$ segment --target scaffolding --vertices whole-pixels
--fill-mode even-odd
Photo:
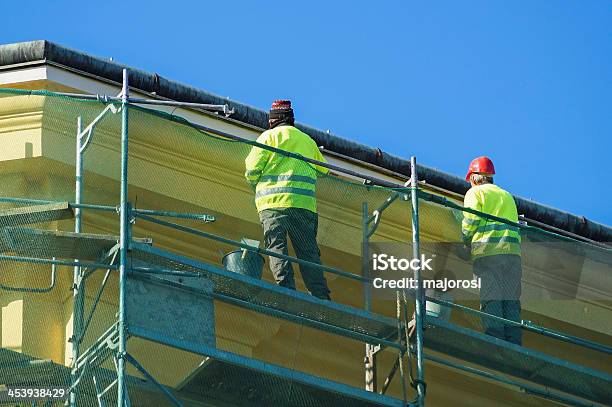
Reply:
[[[5,291],[43,293],[55,289],[57,266],[73,267],[72,287],[73,309],[70,369],[3,349],[0,366],[11,369],[10,379],[2,378],[7,386],[20,387],[31,378],[61,387],[61,383],[69,383],[67,405],[158,405],[160,393],[173,405],[184,406],[176,390],[237,403],[223,388],[208,389],[209,395],[199,394],[204,383],[214,377],[227,377],[236,383],[284,394],[267,401],[292,405],[424,406],[427,399],[425,361],[501,382],[532,395],[571,405],[606,405],[612,402],[612,375],[534,350],[507,342],[432,315],[426,308],[432,304],[461,312],[477,320],[487,318],[559,341],[583,347],[608,357],[612,352],[608,345],[547,329],[525,321],[509,321],[426,293],[420,269],[415,270],[416,290],[395,290],[396,315],[392,317],[374,310],[369,255],[371,237],[377,232],[386,210],[401,201],[410,225],[405,231],[415,259],[422,255],[420,220],[432,211],[467,212],[552,239],[557,235],[464,208],[446,199],[421,189],[414,156],[411,160],[411,179],[403,186],[331,164],[318,162],[224,132],[181,119],[181,123],[212,135],[267,150],[355,178],[366,180],[388,197],[373,209],[365,201],[362,206],[361,275],[285,255],[177,222],[183,219],[214,226],[217,217],[209,214],[136,208],[128,197],[129,110],[136,105],[149,104],[188,108],[231,115],[227,106],[139,99],[129,96],[128,70],[124,70],[122,89],[118,97],[55,94],[68,99],[95,99],[106,107],[86,125],[78,118],[76,136],[76,179],[74,200],[70,202],[45,199],[2,197],[0,203],[27,205],[1,211],[3,234],[1,261],[51,265],[50,284],[44,288],[0,286]],[[363,343],[365,347],[364,384],[361,388],[216,347],[215,301]],[[200,260],[157,247],[150,238],[134,238],[133,227],[137,220],[252,253],[281,258],[297,265],[321,269],[325,273],[356,282],[363,287],[363,308],[323,300],[233,272]],[[121,115],[119,205],[83,204],[84,158],[99,123],[109,115]],[[206,357],[205,362],[173,390],[159,382],[128,349],[128,341],[137,338]],[[118,306],[116,318],[85,350],[82,345],[111,274],[118,274]],[[119,214],[119,235],[85,233],[81,224],[84,210]],[[104,273],[90,309],[86,312],[84,291],[90,277],[102,269]],[[74,219],[74,232],[54,231],[31,226],[44,222]],[[392,368],[381,377],[377,358],[383,350],[395,353]],[[611,249],[582,243],[589,252],[610,264]],[[401,395],[391,396],[386,394],[395,376],[401,384]],[[128,365],[140,376],[128,374]],[[104,364],[111,360],[114,373]],[[251,405],[267,405],[260,400]],[[114,380],[101,380],[112,374]],[[129,396],[138,393],[137,402]]]

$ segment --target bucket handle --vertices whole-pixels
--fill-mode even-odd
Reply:
[[[243,260],[245,259],[247,254],[249,251],[248,249],[242,248],[242,252],[241,259]],[[224,256],[225,258],[226,253],[223,250],[219,249],[219,253],[223,259]]]

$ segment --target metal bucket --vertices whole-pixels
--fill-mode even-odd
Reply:
[[[261,279],[264,265],[264,259],[260,254],[240,249],[226,254],[222,257],[222,262],[225,269],[236,273],[249,276],[257,279]]]
[[[441,305],[431,301],[426,301],[426,312],[427,316],[437,318],[439,318],[441,314]]]

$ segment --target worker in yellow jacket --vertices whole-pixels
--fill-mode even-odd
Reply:
[[[521,263],[521,238],[519,228],[506,223],[489,219],[465,211],[462,223],[463,242],[471,248],[474,274],[481,279],[480,298],[482,312],[517,322],[521,322],[521,307],[520,303],[522,270]],[[486,157],[478,157],[471,162],[466,178],[471,185],[464,198],[464,207],[517,223],[518,219],[516,204],[511,194],[493,183],[494,167],[492,161]],[[522,341],[520,327],[511,326],[487,317],[482,317],[485,333],[520,345]]]
[[[318,225],[318,219],[316,201],[316,187],[317,177],[328,172],[327,168],[312,164],[280,153],[257,147],[253,147],[245,161],[247,180],[255,190],[255,202],[263,229],[266,249],[284,255],[288,254],[288,235],[291,240],[298,259],[320,264],[320,251],[316,241]],[[269,118],[269,128],[258,137],[257,142],[322,162],[325,160],[314,140],[294,126],[294,115],[290,100],[277,100],[272,105]],[[328,285],[321,269],[300,265],[300,270],[304,283],[312,295],[322,299],[330,299]],[[275,257],[270,257],[270,268],[278,285],[295,290],[294,274],[291,262]]]

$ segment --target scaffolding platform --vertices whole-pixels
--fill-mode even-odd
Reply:
[[[69,382],[70,370],[47,359],[36,359],[25,354],[4,348],[0,348],[0,364],[3,368],[0,373],[4,373],[0,376],[0,386],[4,385],[9,388],[14,388],[20,386],[24,386],[26,380],[33,383],[40,380],[50,387],[54,386],[60,388],[65,387]],[[20,372],[28,372],[27,376],[18,374]]]
[[[0,227],[5,227],[26,225],[61,220],[70,219],[74,218],[74,213],[68,202],[58,203],[28,206],[5,209],[0,210]],[[10,249],[3,234],[0,234],[0,252],[5,252]]]
[[[276,406],[299,407],[325,406],[348,407],[401,406],[403,401],[390,397],[343,385],[334,382],[334,391],[322,387],[317,383],[325,380],[313,376],[301,375],[302,380],[287,376],[280,376],[280,369],[276,374],[242,366],[210,358],[208,358],[177,387],[178,395],[187,399],[214,401],[238,407]]]
[[[425,347],[435,351],[534,383],[596,402],[608,405],[612,402],[612,375],[556,358],[534,350],[510,343],[506,341],[447,322],[427,317],[427,324],[429,328],[425,330]]]
[[[74,218],[74,212],[67,201],[62,203],[58,203],[19,207],[0,210],[0,226],[14,226],[61,220],[71,219]]]
[[[19,227],[6,227],[3,231],[3,239],[9,250],[17,254],[32,257],[88,260],[97,261],[105,257],[114,246],[118,244],[119,236],[99,234],[67,232]],[[149,245],[153,243],[151,238],[133,238],[134,242]]]
[[[0,373],[11,373],[0,375],[0,404],[9,403],[14,406],[18,399],[9,399],[7,394],[1,389],[34,388],[36,383],[45,383],[45,388],[63,389],[67,392],[70,385],[71,371],[69,367],[47,360],[37,359],[28,355],[2,348],[0,352],[0,366],[5,367]],[[154,384],[144,379],[128,375],[129,391],[131,401],[133,406],[146,407],[154,405],[159,406],[172,406],[170,402],[160,397],[160,393]],[[111,378],[116,377],[116,373],[110,370],[99,367],[92,368],[79,386],[79,395],[77,401],[86,406],[97,405],[96,399],[97,394],[92,378],[95,373],[99,385],[105,387],[112,382]],[[116,392],[107,392],[103,399],[108,403],[116,402]]]
[[[286,319],[330,332],[375,344],[382,344],[398,348],[400,345],[390,338],[397,338],[397,320],[331,301],[322,300],[307,294],[292,290],[223,269],[144,244],[135,242],[131,246],[130,256],[157,269],[199,273],[214,282],[214,296],[219,300],[245,308]]]

